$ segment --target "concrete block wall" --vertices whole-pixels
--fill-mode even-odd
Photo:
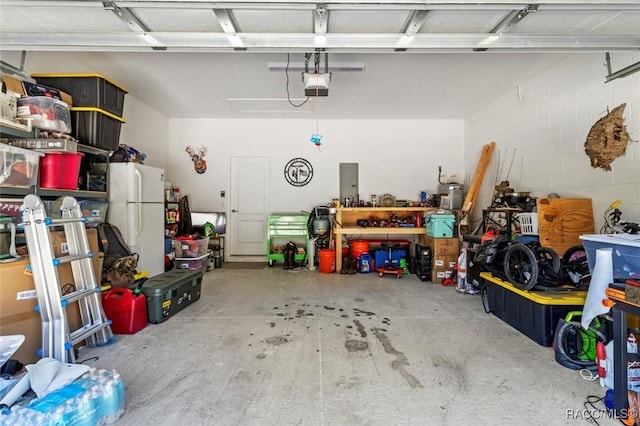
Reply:
[[[482,207],[490,204],[495,183],[507,179],[516,191],[532,191],[532,196],[543,197],[555,192],[564,198],[578,198],[587,197],[592,199],[597,232],[604,222],[603,212],[616,198],[622,201],[623,220],[640,223],[640,143],[630,141],[625,155],[612,162],[610,172],[590,167],[590,158],[584,153],[584,143],[593,124],[610,110],[622,103],[628,104],[624,114],[626,126],[632,140],[640,141],[640,73],[606,83],[605,53],[579,53],[568,55],[559,55],[557,63],[535,77],[523,81],[511,90],[472,115],[465,123],[465,168],[469,174],[475,170],[482,144],[496,141],[496,151],[485,178],[474,217],[478,218]],[[614,52],[612,57],[612,72],[640,61],[640,53]]]

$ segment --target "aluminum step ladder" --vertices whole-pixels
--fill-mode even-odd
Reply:
[[[73,346],[85,339],[89,347],[105,345],[115,342],[110,326],[111,321],[106,318],[101,301],[100,287],[96,283],[92,261],[94,255],[89,249],[85,224],[88,220],[84,218],[79,203],[71,196],[62,197],[61,218],[48,218],[43,203],[38,196],[30,194],[25,196],[22,208],[22,219],[30,260],[30,268],[34,280],[38,301],[37,309],[40,313],[42,324],[42,347],[39,353],[42,357],[49,357],[64,362],[72,363],[76,361]],[[55,258],[49,227],[63,225],[68,248],[68,255]],[[70,262],[76,290],[67,294],[62,294],[58,270],[58,266]],[[72,302],[77,302],[80,313],[82,326],[76,330],[70,330],[65,309]]]

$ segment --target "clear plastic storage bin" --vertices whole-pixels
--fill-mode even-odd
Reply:
[[[96,227],[100,224],[105,222],[109,203],[108,201],[98,200],[79,200],[78,202],[81,208],[82,213],[85,218],[88,219],[87,226]]]
[[[204,237],[206,238],[198,239],[184,240],[176,239],[175,248],[176,258],[196,258],[206,254],[208,254],[208,247],[209,237]]]
[[[612,248],[613,270],[613,275],[614,279],[627,279],[633,277],[640,277],[640,235],[622,234],[589,234],[580,236],[586,251],[589,268],[592,272],[595,265],[596,255],[596,250],[604,248]]]
[[[71,124],[71,117],[69,107],[65,102],[50,97],[42,96],[19,98],[17,112],[19,117],[32,119],[32,126],[41,129],[51,131],[66,133],[71,133],[72,129]]]
[[[207,253],[200,256],[192,258],[182,258],[176,257],[174,265],[176,269],[200,270],[204,273],[206,270],[209,257],[208,253]]]
[[[40,158],[44,154],[39,152],[16,147],[2,143],[0,143],[0,186],[32,186],[37,185],[39,164]]]

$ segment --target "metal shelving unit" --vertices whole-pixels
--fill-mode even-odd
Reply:
[[[13,209],[16,204],[20,204],[26,195],[34,194],[50,203],[54,200],[64,196],[71,196],[78,200],[90,200],[102,203],[108,200],[108,187],[105,191],[85,190],[79,190],[57,189],[43,188],[39,186],[40,178],[40,170],[38,166],[35,179],[30,181],[36,185],[0,185],[0,199],[3,203],[5,208]],[[0,121],[0,137],[10,139],[23,139],[36,140],[40,139],[40,131],[35,128],[29,131],[21,130],[20,127],[27,127],[18,125],[12,126],[4,121]],[[77,147],[78,152],[98,156],[105,157],[105,163],[112,152],[90,146],[78,144]]]
[[[0,185],[0,197],[5,196],[14,196],[23,197],[28,194],[35,194],[39,196],[51,198],[69,195],[75,198],[101,200],[106,200],[108,197],[108,191],[70,190],[42,188],[38,186],[28,186]],[[35,139],[39,139],[39,130],[35,128],[30,131],[26,131],[16,128],[8,126],[0,122],[0,136],[4,138],[14,138]],[[78,144],[78,151],[93,155],[108,157],[111,153],[110,151],[86,145]]]

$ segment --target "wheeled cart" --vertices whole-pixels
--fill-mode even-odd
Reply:
[[[203,276],[202,270],[175,269],[153,277],[145,282],[141,290],[146,298],[147,305],[148,321],[154,324],[163,322],[193,303],[200,299],[201,291],[201,284]]]
[[[303,247],[305,251],[308,246],[308,225],[309,215],[305,213],[281,213],[268,215],[267,242],[267,258],[269,266],[273,266],[277,260],[284,260],[284,253],[276,251],[289,241],[297,243],[299,247]],[[306,254],[304,253],[296,253],[294,261],[299,262],[305,260]]]
[[[405,272],[403,268],[393,267],[381,267],[376,269],[379,275],[381,278],[384,274],[388,274],[395,275],[397,279],[401,278],[404,273]]]

